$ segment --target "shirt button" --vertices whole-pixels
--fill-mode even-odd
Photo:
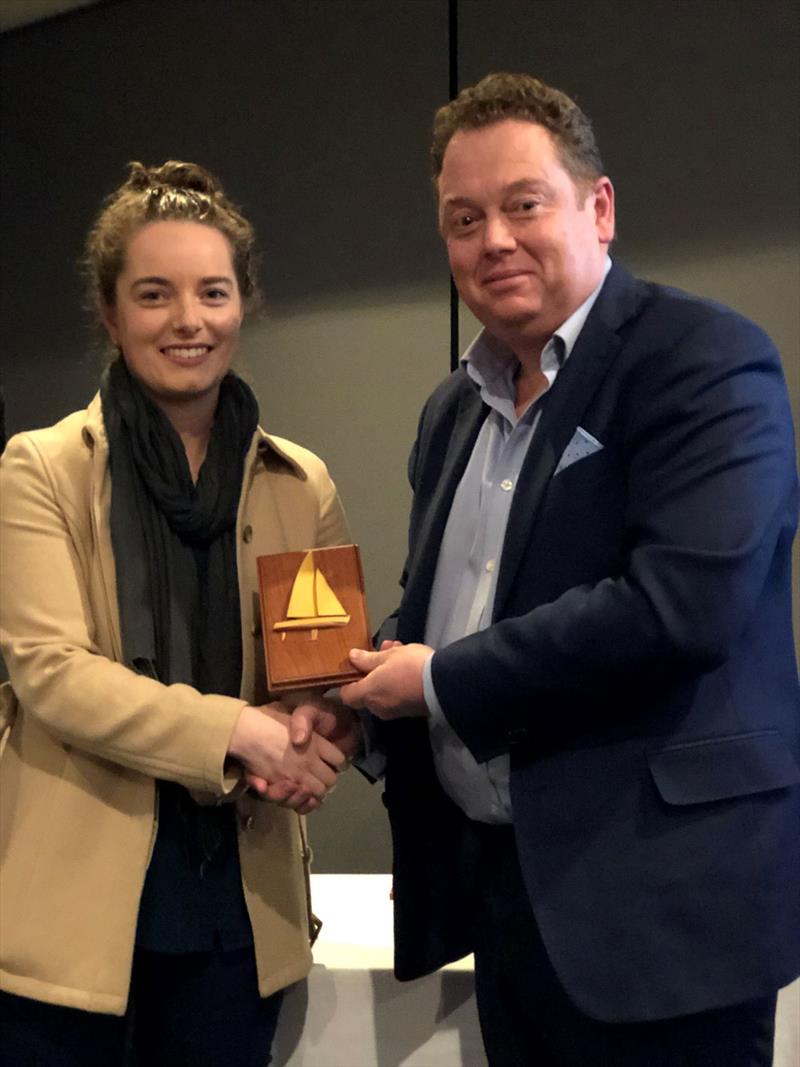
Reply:
[[[242,537],[244,542],[249,544],[252,540],[253,533],[252,526],[248,524],[243,529],[242,533]]]
[[[506,478],[500,484],[500,488],[505,491],[510,491],[513,487],[513,481]]]
[[[495,567],[495,559],[490,559],[485,565],[485,570],[490,573],[494,571]]]

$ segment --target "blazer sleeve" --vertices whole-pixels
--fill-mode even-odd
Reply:
[[[787,595],[789,549],[796,524],[797,482],[790,411],[777,351],[760,328],[722,309],[691,328],[669,352],[652,349],[634,361],[622,381],[617,411],[625,441],[627,500],[621,549],[624,567],[595,584],[576,587],[518,617],[506,619],[437,652],[432,663],[433,681],[448,720],[479,761],[508,748],[510,737],[527,728],[536,733],[536,709],[555,695],[603,693],[612,698],[644,675],[655,684],[712,670],[726,660],[768,584],[780,570],[783,588],[774,595]]]
[[[188,788],[222,794],[231,790],[240,777],[224,765],[230,737],[245,701],[224,696],[204,695],[186,684],[165,685],[138,674],[105,656],[98,643],[88,587],[90,568],[87,548],[74,534],[77,525],[69,511],[76,506],[58,491],[54,475],[30,434],[16,436],[9,443],[0,465],[0,582],[3,592],[0,608],[0,642],[13,687],[22,709],[56,740],[149,776],[177,781]]]

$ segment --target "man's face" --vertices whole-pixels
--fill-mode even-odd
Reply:
[[[487,329],[516,352],[539,350],[554,331],[580,306],[601,281],[607,248],[614,235],[614,191],[607,177],[578,188],[559,159],[553,140],[546,128],[528,121],[504,120],[484,128],[456,132],[447,147],[438,181],[440,230],[446,243],[452,274],[462,299]]]

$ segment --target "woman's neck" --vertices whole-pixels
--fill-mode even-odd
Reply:
[[[212,393],[186,400],[167,400],[157,397],[153,398],[164,413],[181,440],[187,457],[193,481],[196,482],[205,457],[217,406],[218,389]]]

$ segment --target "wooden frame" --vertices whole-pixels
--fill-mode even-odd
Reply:
[[[260,593],[263,638],[269,692],[278,693],[294,689],[314,688],[325,689],[359,679],[363,675],[350,664],[348,651],[355,647],[372,650],[366,607],[363,575],[358,547],[354,544],[264,556],[257,558]],[[317,594],[321,605],[318,610]]]

